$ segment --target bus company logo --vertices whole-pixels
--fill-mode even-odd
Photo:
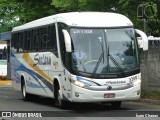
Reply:
[[[42,42],[47,43],[49,42],[49,38],[48,34],[43,34],[42,37]]]
[[[112,86],[108,86],[107,89],[108,90],[112,90]]]
[[[2,112],[2,117],[12,117],[11,114],[11,112]]]
[[[35,118],[38,117],[36,118],[42,117],[42,113],[38,112],[2,112],[2,118],[24,118],[28,117],[31,118],[31,117]]]
[[[43,55],[36,54],[34,57],[34,60],[37,62],[32,66],[41,65],[51,65],[51,56],[47,56],[43,54]]]
[[[105,85],[114,84],[125,84],[127,82],[125,81],[107,81]]]
[[[155,4],[151,2],[147,2],[145,3],[139,4],[137,7],[137,18],[143,20],[145,20],[143,19],[150,21],[148,20],[152,21],[155,20],[155,17],[157,13],[156,9],[153,8],[156,8],[156,4]]]

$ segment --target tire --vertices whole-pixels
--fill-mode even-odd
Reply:
[[[120,108],[121,106],[122,101],[121,103],[121,101],[117,101],[115,102],[111,102],[112,107],[116,108]]]
[[[21,90],[22,96],[25,101],[27,101],[31,99],[31,95],[26,92],[26,86],[24,80],[23,80],[21,84]]]
[[[63,100],[62,99],[60,93],[60,89],[59,85],[55,85],[54,87],[55,89],[54,90],[55,102],[55,106],[60,108],[64,109],[68,108],[68,105],[69,103]]]

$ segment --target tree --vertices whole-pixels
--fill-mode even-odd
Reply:
[[[53,5],[57,8],[62,12],[80,11],[115,11],[116,6],[117,8],[117,2],[120,0],[52,0],[52,5]]]
[[[62,12],[79,11],[98,11],[111,12],[115,12],[120,13],[130,18],[136,28],[146,31],[146,32],[156,36],[157,35],[160,33],[158,32],[160,28],[159,23],[157,11],[157,5],[159,0],[52,0],[52,4]],[[139,17],[139,14],[142,14],[142,17]],[[147,22],[144,22],[145,21]]]
[[[0,0],[0,17],[1,15],[0,20],[0,32],[10,31],[11,30],[13,26],[21,24],[20,23],[18,20],[18,16],[15,14],[17,10],[16,7],[17,9],[17,5],[15,1]]]
[[[27,22],[47,16],[59,12],[57,8],[56,8],[52,5],[51,4],[52,1],[50,0],[16,0],[0,0],[0,17],[1,15],[0,22],[0,32],[9,31],[15,26],[26,23]]]
[[[160,33],[160,27],[159,25],[160,21],[158,15],[158,11],[160,7],[158,5],[160,4],[159,0],[0,0],[0,17],[1,15],[0,22],[0,32],[4,31],[11,30],[12,27],[29,22],[36,19],[47,16],[62,12],[69,12],[80,11],[78,12],[85,11],[96,11],[109,12],[113,12],[120,13],[128,17],[134,24],[135,28],[139,29],[144,30],[144,28],[148,28],[145,30],[151,34],[152,35],[156,35],[157,37]],[[139,14],[143,16],[139,17]],[[146,22],[143,21],[145,20]]]
[[[59,9],[57,9],[52,5],[51,4],[52,1],[50,0],[15,0],[18,2],[20,9],[19,15],[21,20],[22,20],[23,24],[24,23],[37,19],[38,19],[42,17],[48,16],[52,14],[54,14],[60,11],[57,10]]]
[[[158,18],[158,14],[157,5],[158,5],[156,1],[157,0],[120,0],[119,2],[122,6],[121,10],[125,12],[121,13],[124,14],[129,13],[128,17],[132,20],[135,26],[136,27],[140,29],[145,31],[147,34],[155,36],[159,36],[160,32],[160,28],[159,24],[160,22]]]

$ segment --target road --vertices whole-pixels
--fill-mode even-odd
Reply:
[[[124,120],[128,118],[129,117],[131,117],[130,120],[135,119],[142,120],[146,118],[146,114],[151,114],[155,116],[150,116],[146,119],[158,120],[159,119],[155,117],[160,115],[160,106],[158,105],[154,105],[145,103],[133,102],[129,101],[125,102],[122,103],[122,107],[118,109],[114,108],[113,109],[110,105],[104,104],[89,104],[85,103],[81,104],[72,104],[72,105],[69,109],[63,110],[59,108],[56,108],[53,103],[53,99],[43,98],[38,98],[31,101],[23,101],[22,97],[20,92],[17,91],[10,87],[11,88],[0,88],[0,107],[1,115],[3,111],[12,112],[12,116],[15,118],[4,118],[4,120],[8,120],[13,119],[15,120],[22,119],[22,117],[26,117],[25,115],[30,113],[37,113],[37,116],[41,117],[42,115],[42,118],[32,118],[32,116],[29,118],[23,118],[23,120],[37,119],[38,120],[51,120],[49,119],[56,120],[98,120],[108,120],[106,119],[113,120]],[[17,118],[16,114],[17,116],[19,112],[19,116]],[[2,118],[0,118],[0,120],[2,120]]]

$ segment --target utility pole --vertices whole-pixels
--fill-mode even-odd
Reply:
[[[143,23],[144,21],[144,32],[147,33],[147,21],[144,17],[143,21],[144,19]]]

